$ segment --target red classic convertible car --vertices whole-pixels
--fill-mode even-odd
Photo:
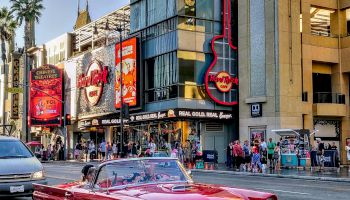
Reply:
[[[136,158],[130,159],[109,161],[102,164],[97,168],[95,177],[91,183],[86,183],[76,182],[54,186],[55,187],[36,184],[34,186],[35,190],[33,196],[34,200],[100,200],[166,200],[234,200],[238,199],[249,200],[277,200],[277,196],[273,194],[240,189],[217,185],[194,183],[179,161],[172,158]]]

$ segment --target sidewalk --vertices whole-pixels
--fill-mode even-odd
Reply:
[[[227,169],[225,165],[219,164],[216,170],[194,169],[191,170],[194,174],[199,173],[206,173],[213,174],[211,173],[224,174],[233,175],[256,176],[266,177],[289,178],[295,179],[316,180],[325,181],[346,182],[350,182],[350,173],[347,168],[339,168],[341,169],[333,168],[325,168],[325,170],[321,172],[318,171],[318,168],[314,168],[314,170],[306,169],[307,170],[299,169],[283,169],[276,171],[271,169],[267,169],[265,173],[259,173],[245,172],[233,171],[233,169]]]

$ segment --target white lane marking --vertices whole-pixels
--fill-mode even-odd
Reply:
[[[304,193],[291,191],[281,190],[274,189],[262,188],[255,188],[253,189],[260,190],[264,190],[277,192],[288,193],[294,194],[307,195],[312,195],[309,193]]]

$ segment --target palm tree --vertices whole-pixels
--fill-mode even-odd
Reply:
[[[5,49],[6,42],[10,42],[13,38],[15,34],[15,29],[17,28],[17,24],[10,12],[6,7],[2,7],[1,9],[0,7],[0,39],[1,51],[2,53],[1,58],[3,62],[3,64],[5,64],[7,52],[6,51],[6,47]]]
[[[9,1],[13,4],[11,8],[12,12],[16,13],[17,21],[19,25],[22,25],[23,21],[25,22],[24,28],[25,44],[24,42],[25,48],[26,49],[27,49],[33,46],[35,42],[34,43],[35,38],[34,33],[34,24],[35,22],[39,22],[39,18],[41,17],[41,13],[44,8],[43,3],[42,5],[43,0],[11,0]]]

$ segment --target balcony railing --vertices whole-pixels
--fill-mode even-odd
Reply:
[[[340,93],[321,92],[320,92],[318,92],[313,94],[313,103],[326,103],[341,104],[345,104],[345,95]]]

